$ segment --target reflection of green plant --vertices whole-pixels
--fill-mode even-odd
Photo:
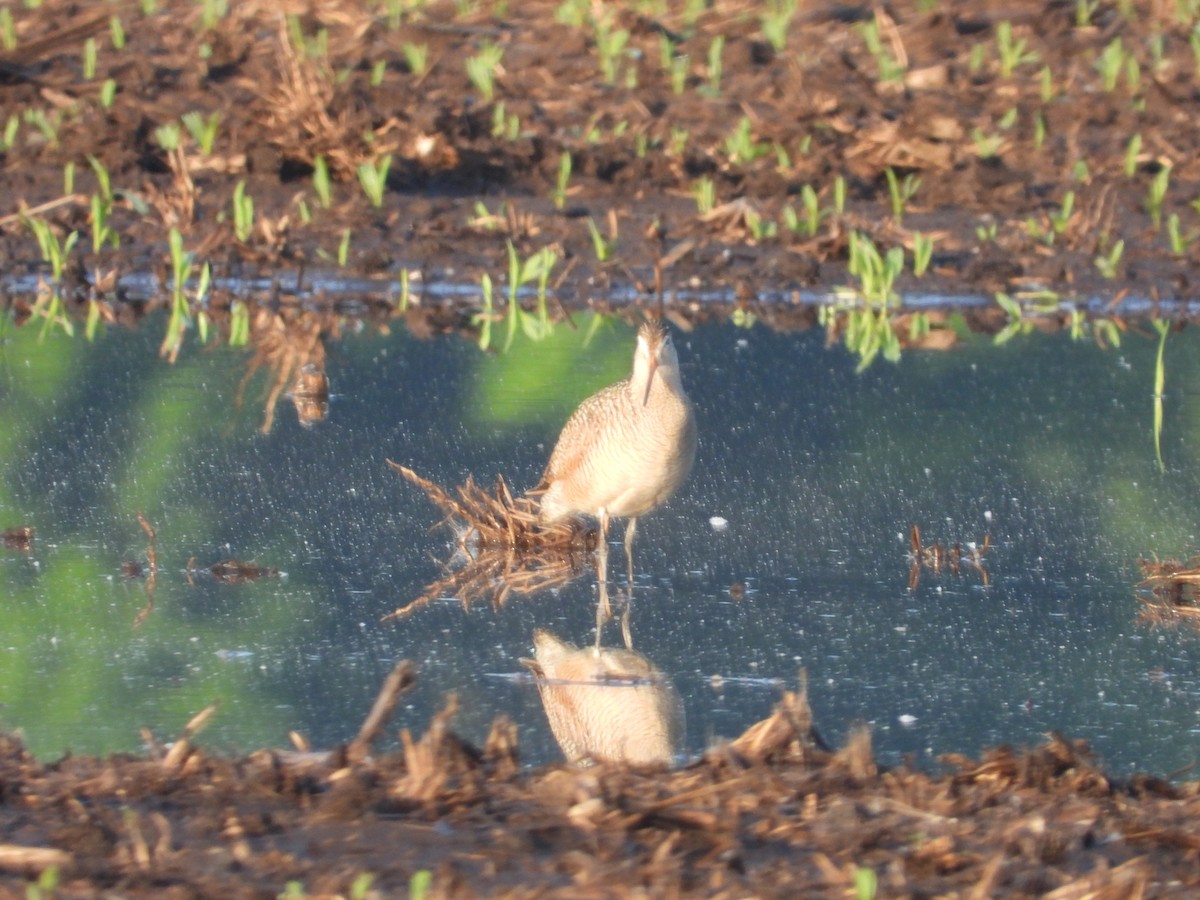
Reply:
[[[159,352],[174,362],[178,355],[186,328],[191,324],[191,310],[187,289],[194,267],[194,254],[184,251],[182,236],[177,228],[172,228],[168,236],[172,277],[172,298],[170,315],[165,336]],[[210,265],[206,262],[201,268],[198,283],[194,293],[197,302],[201,302],[207,293],[211,275]],[[206,338],[207,314],[201,311],[200,318],[201,340]]]
[[[43,282],[39,284],[38,297],[32,312],[43,317],[44,322],[39,339],[44,339],[50,328],[57,323],[68,336],[74,333],[73,326],[64,309],[60,287],[66,261],[78,238],[78,232],[72,231],[61,244],[53,229],[43,218],[27,218],[22,215],[21,220],[32,230],[38,242],[43,261],[49,264],[51,271],[51,283],[47,285]]]
[[[508,303],[507,330],[504,348],[505,352],[510,348],[518,327],[532,340],[541,340],[553,331],[549,317],[547,305],[547,291],[548,279],[558,259],[557,253],[550,247],[543,247],[526,260],[520,259],[512,242],[507,240],[508,266]],[[526,313],[520,306],[518,295],[520,287],[532,281],[537,281],[537,309],[535,314]]]
[[[1155,376],[1153,396],[1153,434],[1156,458],[1160,472],[1165,471],[1165,466],[1161,451],[1161,437],[1163,425],[1163,396],[1165,384],[1165,375],[1164,356],[1166,339],[1170,329],[1170,322],[1160,318],[1154,320],[1152,324],[1159,336],[1155,368]]]
[[[886,254],[881,254],[875,244],[868,236],[852,230],[849,242],[850,257],[848,271],[859,279],[858,294],[868,307],[888,307],[900,302],[894,288],[895,282],[903,270],[904,255],[901,247],[890,248]]]
[[[494,294],[492,281],[489,273],[483,273],[480,281],[482,304],[481,311],[473,316],[472,320],[480,329],[478,343],[481,350],[487,350],[491,342],[491,329],[494,312]]]

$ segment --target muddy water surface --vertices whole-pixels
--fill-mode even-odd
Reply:
[[[950,354],[907,353],[900,365],[877,364],[861,375],[844,351],[823,349],[821,336],[704,326],[676,336],[686,385],[695,403],[702,441],[691,480],[667,506],[639,522],[633,626],[635,646],[672,677],[685,698],[688,751],[737,733],[769,712],[780,691],[806,669],[818,725],[837,743],[855,721],[871,723],[883,762],[1009,742],[1034,745],[1052,728],[1088,739],[1111,769],[1171,772],[1194,761],[1200,742],[1200,635],[1140,623],[1138,557],[1186,555],[1197,546],[1198,353],[1190,331],[1168,339],[1163,474],[1155,462],[1152,426],[1155,341],[1131,334],[1117,351],[1035,334],[998,348],[976,338]],[[293,729],[323,748],[351,737],[396,658],[417,660],[422,678],[401,718],[422,724],[450,689],[461,697],[460,731],[480,742],[498,712],[517,720],[526,761],[559,759],[534,688],[520,673],[536,627],[581,644],[593,638],[595,576],[499,608],[439,601],[399,622],[379,621],[436,579],[455,542],[423,495],[385,466],[389,457],[444,485],[503,475],[517,490],[535,484],[562,422],[582,396],[628,372],[632,330],[605,324],[585,345],[582,328],[491,355],[458,338],[418,342],[402,328],[335,344],[327,362],[333,396],[327,421],[307,429],[282,405],[270,434],[260,435],[265,378],[251,379],[238,406],[245,352],[226,348],[185,353],[173,367],[156,357],[161,322],[92,342],[10,327],[2,337],[0,527],[35,527],[33,548],[0,550],[0,590],[7,600],[0,666],[0,722],[41,756],[138,748],[140,727],[168,739],[204,704],[222,702],[206,741],[235,751],[286,743]],[[989,545],[979,570],[965,561],[959,574],[910,569],[910,526],[917,524],[926,545]],[[280,570],[234,584],[215,578],[206,568],[230,558]],[[137,512],[155,529],[153,605],[148,606],[148,541]],[[617,530],[609,571],[625,569]]]

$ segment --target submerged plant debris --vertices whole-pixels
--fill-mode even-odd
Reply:
[[[480,488],[471,476],[453,494],[407,468],[388,459],[388,466],[422,489],[445,516],[439,524],[451,528],[457,539],[452,558],[443,566],[446,574],[426,587],[422,595],[384,618],[404,618],[441,597],[455,597],[468,607],[472,601],[487,600],[498,608],[513,594],[528,594],[563,585],[582,574],[597,545],[598,530],[571,516],[552,524],[540,523],[538,500],[525,496],[514,497],[501,475],[493,492]]]

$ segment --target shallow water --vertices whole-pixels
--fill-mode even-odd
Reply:
[[[821,332],[792,335],[709,326],[676,336],[686,384],[695,404],[702,442],[691,479],[669,505],[638,523],[633,631],[637,648],[673,677],[685,699],[689,750],[741,733],[806,669],[817,726],[836,743],[854,722],[870,722],[883,761],[1039,741],[1050,728],[1088,739],[1108,767],[1168,773],[1194,762],[1200,742],[1200,635],[1138,624],[1138,557],[1189,555],[1199,544],[1200,356],[1193,330],[1170,336],[1162,475],[1151,435],[1155,341],[1130,334],[1117,351],[1035,334],[998,348],[979,338],[948,354],[907,353],[899,366],[879,362],[860,376],[845,351],[824,349]],[[536,626],[581,644],[593,638],[595,577],[496,609],[441,601],[400,622],[379,622],[439,575],[453,539],[424,495],[385,466],[389,457],[444,485],[502,475],[517,489],[534,484],[565,416],[584,395],[628,372],[633,336],[624,325],[603,326],[591,342],[562,325],[551,340],[489,355],[457,337],[418,342],[401,328],[330,344],[331,409],[327,422],[305,430],[282,404],[271,435],[258,434],[267,382],[261,374],[236,404],[246,351],[188,349],[173,367],[156,357],[161,321],[135,331],[112,330],[95,344],[8,326],[0,338],[0,528],[30,524],[38,534],[31,554],[0,549],[0,587],[7,609],[0,638],[0,721],[42,756],[139,748],[141,726],[168,740],[206,703],[223,704],[203,742],[232,751],[285,745],[292,729],[322,748],[351,738],[396,659],[418,661],[421,679],[392,724],[421,730],[448,690],[460,694],[459,731],[481,741],[496,713],[516,719],[526,762],[559,758],[533,686],[519,674]],[[925,572],[910,591],[909,524],[917,523],[928,543],[978,542],[989,534],[988,584],[971,568],[958,576]],[[146,583],[121,577],[121,561],[147,556],[138,510],[156,527],[159,570],[152,608],[138,624]],[[231,557],[280,568],[283,577],[229,585],[185,571],[192,557],[200,567]],[[624,573],[619,529],[613,536],[610,572]]]

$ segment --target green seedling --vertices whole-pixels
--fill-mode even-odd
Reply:
[[[203,154],[211,156],[220,124],[220,116],[219,112],[214,112],[206,118],[197,111],[186,112],[181,118],[183,124]]]
[[[709,96],[716,97],[720,96],[723,73],[723,52],[725,41],[724,35],[718,35],[713,38],[708,48],[707,62],[708,82],[706,88],[706,92]]]
[[[215,28],[228,12],[228,0],[201,0],[201,25],[204,30],[211,30]]]
[[[76,171],[75,163],[72,161],[64,164],[63,171],[63,191],[64,195],[70,195],[74,194],[75,171]]]
[[[630,31],[611,27],[614,14],[610,13],[594,21],[594,40],[604,81],[609,84],[616,84],[619,76],[620,62],[630,37]]]
[[[871,867],[859,866],[855,868],[854,876],[855,896],[856,900],[876,900],[878,881],[876,872]]]
[[[82,74],[85,80],[91,81],[95,78],[97,61],[97,45],[94,37],[90,37],[85,40],[82,53]]]
[[[833,193],[834,213],[839,217],[844,215],[845,211],[847,186],[844,176],[838,175],[834,181]]]
[[[1072,165],[1072,178],[1079,183],[1088,183],[1090,180],[1090,169],[1085,159],[1079,159]]]
[[[382,207],[384,195],[387,185],[387,176],[392,157],[389,153],[372,161],[368,160],[360,163],[357,169],[358,180],[365,194],[373,207],[378,208]]]
[[[1091,26],[1092,22],[1092,18],[1099,5],[1100,0],[1076,0],[1075,7],[1075,26],[1079,28],[1086,28]]]
[[[669,144],[669,155],[678,157],[683,156],[686,151],[690,137],[690,133],[684,128],[675,126],[671,126]]]
[[[343,230],[336,255],[337,265],[344,268],[347,263],[351,244],[352,230],[348,227]]]
[[[377,60],[372,66],[369,81],[371,87],[380,87],[386,74],[387,66],[386,60]]]
[[[1101,52],[1096,64],[1101,75],[1103,87],[1106,92],[1114,92],[1121,74],[1125,71],[1126,61],[1126,52],[1119,36],[1108,43]]]
[[[876,64],[879,81],[886,83],[903,83],[906,67],[894,54],[891,48],[886,45],[880,33],[878,23],[874,18],[855,26],[855,29],[862,38],[866,47]]]
[[[1045,119],[1041,112],[1037,112],[1034,116],[1034,128],[1033,141],[1035,149],[1039,150],[1043,147],[1047,133],[1047,128]]]
[[[582,28],[588,19],[591,6],[590,0],[565,0],[556,8],[554,18],[557,23],[574,28]]]
[[[181,126],[177,123],[168,123],[157,127],[154,131],[154,136],[156,141],[162,149],[169,153],[176,151],[179,148],[181,136]]]
[[[102,83],[98,96],[98,101],[103,109],[110,109],[115,98],[117,86],[115,79],[109,78]]]
[[[688,55],[675,55],[671,61],[669,76],[671,88],[674,95],[679,96],[683,94],[686,88],[690,65],[690,61]]]
[[[980,42],[971,47],[968,59],[968,66],[969,72],[973,75],[978,74],[983,68],[986,58],[986,46]]]
[[[323,155],[317,155],[314,160],[313,167],[312,183],[314,191],[321,206],[327,208],[332,204],[332,189],[330,173],[327,163]]]
[[[1143,142],[1141,132],[1134,134],[1127,143],[1124,159],[1124,172],[1127,178],[1131,178],[1136,173]]]
[[[246,193],[244,180],[239,180],[234,189],[232,200],[232,211],[235,235],[238,241],[244,243],[248,242],[253,234],[254,220],[254,199]]]
[[[484,41],[478,54],[467,59],[465,64],[468,78],[480,93],[485,102],[491,102],[494,96],[495,78],[504,54],[504,49],[490,41]]]
[[[1064,234],[1069,226],[1072,216],[1075,199],[1075,195],[1074,191],[1068,191],[1065,195],[1058,211],[1050,212],[1049,216],[1055,236]]]
[[[899,302],[899,297],[895,290],[895,281],[903,271],[904,257],[902,247],[891,247],[886,254],[881,254],[869,236],[852,230],[849,241],[849,272],[860,280],[857,295],[863,300],[867,307],[882,308],[893,306]]]
[[[800,191],[800,197],[803,213],[799,217],[790,206],[785,208],[785,224],[792,232],[801,233],[810,238],[816,235],[826,214],[821,211],[819,197],[810,184],[804,184]]]
[[[1161,226],[1162,208],[1168,191],[1171,172],[1171,166],[1164,165],[1159,170],[1150,183],[1145,204],[1146,208],[1156,229]]]
[[[520,120],[516,114],[509,115],[506,110],[504,102],[502,101],[494,105],[491,137],[498,138],[503,138],[511,142],[517,140],[520,135]]]
[[[0,149],[6,150],[12,148],[15,144],[20,128],[20,119],[17,114],[12,113],[6,121],[2,136],[0,136]]]
[[[796,10],[796,0],[770,0],[766,4],[760,20],[760,29],[763,36],[777,53],[783,52],[787,46],[789,29],[791,20]]]
[[[692,194],[696,201],[698,213],[705,216],[715,208],[716,202],[715,186],[711,178],[703,176],[692,185]]]
[[[110,227],[109,220],[112,205],[111,200],[107,200],[100,194],[93,194],[90,198],[90,212],[93,252],[99,254],[105,245],[111,241],[114,249],[118,247],[119,238],[116,231]]]
[[[998,156],[1003,144],[1003,138],[999,135],[986,133],[981,128],[977,127],[972,130],[971,135],[977,153],[981,158],[986,159]]]
[[[564,208],[569,191],[569,185],[572,173],[573,163],[571,154],[565,150],[561,155],[556,180],[556,185],[552,197],[555,207],[560,210]]]
[[[10,51],[16,48],[17,44],[17,40],[15,30],[15,25],[10,7],[0,7],[0,46],[5,50]]]
[[[752,130],[752,124],[748,116],[743,116],[732,134],[725,138],[724,147],[730,162],[734,164],[751,162],[771,152],[771,147],[767,144],[754,141]]]
[[[588,217],[587,222],[590,236],[597,261],[602,263],[606,262],[610,259],[615,242],[615,237],[611,241],[603,236],[592,217]]]
[[[409,42],[404,42],[401,47],[406,66],[409,72],[419,77],[424,75],[427,70],[429,49],[427,44],[416,44]]]
[[[1038,55],[1033,52],[1026,52],[1027,40],[1023,38],[1014,40],[1011,22],[1004,20],[997,25],[996,36],[1000,66],[1000,73],[1003,78],[1010,78],[1019,65],[1037,63]]]
[[[427,869],[421,869],[414,873],[410,879],[409,890],[409,896],[410,900],[428,900],[429,895],[432,885],[433,876],[431,871]]]
[[[1167,230],[1169,245],[1173,255],[1181,257],[1187,255],[1197,236],[1197,232],[1191,232],[1186,235],[1183,234],[1178,214],[1172,213],[1167,219]]]
[[[930,237],[924,235],[920,232],[913,232],[913,271],[915,276],[919,278],[923,277],[931,263],[934,246],[934,240]]]
[[[998,223],[993,220],[977,225],[975,229],[975,233],[978,240],[983,243],[995,242],[998,234]]]
[[[1119,264],[1124,251],[1124,240],[1117,240],[1109,249],[1107,253],[1102,253],[1094,258],[1094,263],[1097,269],[1104,278],[1114,281],[1117,277]]]
[[[1056,93],[1053,78],[1053,74],[1049,66],[1045,64],[1040,71],[1039,76],[1039,91],[1041,99],[1044,104],[1049,104],[1054,98]]]
[[[124,49],[126,42],[126,35],[122,20],[119,15],[113,14],[109,20],[109,29],[111,46],[115,50],[120,51]]]
[[[912,173],[906,175],[901,182],[892,167],[888,167],[885,172],[893,218],[897,226],[901,226],[907,204],[915,195],[920,186],[921,180]]]
[[[753,240],[759,243],[769,240],[774,240],[778,235],[778,225],[773,221],[765,220],[756,209],[746,210],[744,218],[746,226]]]
[[[50,146],[54,147],[58,146],[58,127],[57,123],[60,117],[56,115],[53,122],[42,109],[27,109],[24,114],[24,121],[33,126]]]

